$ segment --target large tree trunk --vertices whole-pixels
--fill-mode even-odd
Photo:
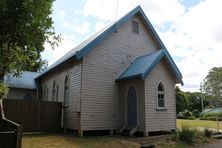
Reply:
[[[0,102],[0,119],[5,119],[4,111],[3,106],[3,99],[1,97]]]

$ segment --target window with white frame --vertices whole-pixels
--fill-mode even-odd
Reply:
[[[69,101],[69,78],[67,74],[65,78],[64,89],[64,102],[63,102],[65,107],[68,107]]]
[[[161,108],[159,109],[164,108],[165,108],[165,93],[163,83],[160,82],[158,85],[157,101],[157,108]]]

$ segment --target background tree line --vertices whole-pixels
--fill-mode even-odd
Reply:
[[[181,114],[182,111],[184,116],[190,116],[192,119],[192,116],[198,118],[200,114],[202,111],[202,100],[203,98],[203,103],[204,109],[212,109],[222,107],[222,67],[215,67],[210,70],[208,74],[201,83],[200,86],[200,91],[198,92],[185,92],[181,90],[178,86],[175,88],[176,96],[176,110],[177,116],[183,115]]]

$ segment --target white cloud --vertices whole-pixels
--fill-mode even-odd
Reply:
[[[183,16],[185,11],[185,7],[177,0],[154,0],[156,1],[150,0],[141,0],[140,3],[145,12],[148,16],[152,23],[159,26],[164,25],[162,24],[170,22],[174,25],[175,25],[180,21],[182,16]]]
[[[83,14],[86,16],[93,16],[101,20],[109,21],[113,20],[112,21],[116,19],[116,12],[117,4],[117,0],[87,0],[84,5],[83,10]],[[126,13],[131,9],[137,5],[138,3],[137,1],[133,0],[121,0],[119,1],[118,2],[118,8],[117,17],[121,16]]]
[[[217,66],[222,66],[221,58],[222,52],[222,20],[218,18],[220,18],[220,14],[222,13],[222,9],[219,7],[222,5],[222,1],[218,0],[206,0],[201,2],[197,5],[193,6],[189,11],[184,13],[179,20],[176,27],[172,30],[168,30],[167,32],[163,33],[160,32],[161,36],[169,50],[172,55],[185,57],[185,59],[181,61],[177,62],[177,63],[183,74],[184,78],[185,85],[183,89],[193,91],[197,91],[201,82],[207,74],[209,70],[213,67]]]
[[[66,14],[64,11],[65,10],[60,10],[58,14],[59,17],[63,18],[67,15]]]
[[[179,1],[181,0],[142,0],[138,1],[134,0],[119,0],[117,17],[120,17],[139,4],[140,4],[153,25],[156,26],[157,31],[170,53],[175,57],[184,57],[176,61],[176,62],[183,75],[183,78],[185,85],[182,89],[186,90],[195,91],[199,89],[199,85],[210,69],[215,66],[222,66],[221,58],[222,52],[222,19],[220,19],[222,12],[221,8],[222,4],[222,0],[205,0],[187,9]],[[52,51],[47,47],[46,53],[51,53],[52,55],[50,62],[51,63],[63,55],[63,53],[74,47],[76,45],[74,35],[77,37],[78,33],[84,34],[85,37],[89,36],[93,25],[96,32],[103,28],[108,23],[116,19],[116,14],[117,0],[86,0],[82,9],[77,11],[73,11],[75,15],[85,18],[91,17],[97,23],[93,24],[86,21],[75,24],[68,20],[63,23],[63,27],[71,31],[73,36],[64,35],[64,40],[60,47],[53,51]],[[66,13],[66,10],[60,10],[58,17],[65,17]]]
[[[85,34],[89,33],[90,25],[88,22],[83,22],[82,24],[76,25],[69,23],[71,22],[65,21],[64,21],[63,25],[65,28],[70,30],[73,31],[80,33]]]
[[[55,62],[57,60],[67,53],[68,51],[74,48],[77,44],[75,41],[75,37],[72,35],[62,34],[62,40],[58,47],[57,47],[53,50],[49,44],[45,44],[44,47],[45,45],[45,50],[42,54],[43,58],[47,60],[48,62],[49,60],[49,66]]]
[[[107,23],[100,21],[101,22],[97,22],[95,25],[95,32],[97,32],[101,30],[102,29],[107,26]]]

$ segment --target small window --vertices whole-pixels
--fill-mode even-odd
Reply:
[[[139,23],[136,21],[131,22],[133,23],[133,33],[139,34]]]
[[[33,99],[33,96],[29,93],[28,93],[24,95],[23,100],[27,100],[28,101]]]
[[[43,100],[46,100],[46,86],[44,86],[43,93]]]
[[[158,88],[157,103],[157,108],[165,108],[165,96],[164,87],[162,83],[160,83],[158,84]]]
[[[52,95],[52,101],[55,101],[56,88],[56,82],[54,80],[53,84]]]
[[[48,95],[49,92],[47,87],[46,92],[46,101],[48,101],[48,97],[49,93]]]
[[[58,96],[59,90],[59,86],[57,84],[56,91],[56,102],[58,102]]]
[[[65,78],[64,89],[64,102],[63,102],[65,107],[68,107],[69,101],[69,79],[68,74]]]

